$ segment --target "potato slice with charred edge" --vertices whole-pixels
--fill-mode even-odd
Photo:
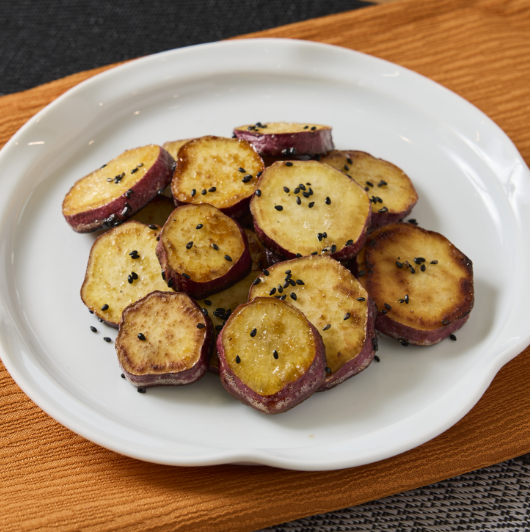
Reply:
[[[367,193],[370,198],[372,211],[371,228],[375,228],[398,221],[409,215],[418,200],[418,196],[410,179],[400,168],[382,159],[378,159],[365,152],[357,151],[343,151],[335,150],[322,157],[320,161],[341,171],[356,181]]]
[[[174,210],[162,230],[156,253],[169,286],[199,299],[220,291],[234,284],[249,273],[252,262],[246,235],[238,223],[211,205],[204,204],[200,205],[184,205]]]
[[[219,368],[221,381],[226,390],[234,397],[244,403],[266,414],[280,414],[301,403],[320,387],[325,378],[325,348],[319,333],[303,314],[288,303],[270,298],[256,298],[251,302],[240,306],[234,311],[217,339],[217,349],[219,356]]]
[[[154,230],[136,221],[130,221],[110,230],[97,238],[92,247],[89,258],[84,282],[81,289],[81,297],[85,305],[107,324],[117,328],[124,308],[156,290],[171,291],[161,277],[161,269],[155,253],[159,228]]]
[[[404,345],[431,345],[439,342],[463,326],[468,319],[474,303],[474,291],[472,262],[446,238],[440,234],[405,223],[394,223],[380,228],[371,233],[364,249],[349,265],[375,302],[379,311],[376,320],[376,330],[400,341]]]
[[[237,219],[248,213],[248,206],[259,176],[264,169],[263,161],[250,144],[242,140],[211,136],[206,136],[189,141],[179,149],[177,164],[171,186],[173,196],[176,205],[205,203],[213,205],[229,216]]]
[[[164,196],[157,196],[142,209],[130,218],[146,225],[153,225],[163,226],[167,220],[169,216],[173,211],[175,207],[172,200]]]
[[[175,160],[160,146],[150,145],[125,152],[99,169],[76,182],[64,199],[62,208],[65,219],[76,232],[83,233],[116,226],[129,218],[153,199],[157,194],[161,194],[170,181],[175,167]]]
[[[368,197],[360,186],[341,172],[327,165],[314,161],[293,161],[282,163],[278,162],[266,169],[259,181],[257,190],[251,202],[251,208],[257,236],[266,247],[286,258],[294,258],[298,255],[327,254],[338,260],[346,260],[356,255],[365,243],[367,229],[370,224],[371,209]]]
[[[318,257],[314,256],[295,259],[277,264],[269,268],[267,276],[263,274],[255,281],[249,292],[249,302],[256,297],[283,297],[294,306],[302,311],[307,318],[320,332],[326,348],[327,372],[325,381],[319,391],[330,389],[365,369],[371,363],[377,343],[374,327],[376,312],[375,305],[357,279],[344,267],[338,262],[328,257]]]
[[[240,305],[245,304],[248,300],[248,295],[252,284],[260,272],[253,270],[246,277],[239,281],[234,285],[205,299],[198,301],[198,303],[202,308],[204,313],[208,315],[212,321],[216,334],[219,334],[226,321],[234,310]],[[208,370],[212,373],[219,374],[219,368],[217,352],[218,351],[214,350],[210,362]]]
[[[258,122],[254,125],[246,125],[235,128],[234,133],[239,139],[243,139],[251,143],[260,155],[276,157],[298,155],[314,155],[324,153],[333,149],[332,127],[316,124],[279,122],[262,124]]]
[[[124,310],[115,346],[119,363],[127,380],[135,386],[144,388],[158,386],[185,385],[196,382],[206,373],[214,339],[212,322],[203,315],[198,305],[187,294],[155,291],[129,306]]]

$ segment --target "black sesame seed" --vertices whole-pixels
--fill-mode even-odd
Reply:
[[[129,190],[125,193],[125,197],[128,199],[132,198],[133,190]]]
[[[308,189],[308,192],[310,196],[314,194],[314,193],[311,187]]]
[[[90,330],[95,333],[97,332],[97,328],[93,326],[90,326]]]
[[[270,272],[268,270],[264,269],[263,272],[265,276],[269,276]]]
[[[290,191],[290,189],[288,187],[284,186],[283,188],[284,192],[289,193]]]
[[[366,301],[366,298],[362,297],[358,297],[360,298],[357,298],[357,301],[363,302]]]
[[[326,197],[325,202],[328,206],[329,205],[331,204],[331,201],[329,197]]]
[[[196,229],[200,229],[203,228],[203,224],[198,224],[196,227]]]
[[[337,247],[334,243],[331,247],[331,253],[335,253],[337,249]]]
[[[278,291],[279,293],[283,293],[283,287],[280,285],[278,285]]]
[[[261,190],[257,189],[255,192],[256,196],[260,197],[261,195]]]
[[[284,273],[287,275],[291,274],[292,272],[292,270],[286,270]]]
[[[442,320],[441,324],[445,326],[447,325],[451,322],[450,321],[446,319]]]
[[[347,313],[345,314],[343,319],[346,320],[347,320],[351,317],[351,313]]]
[[[131,174],[133,174],[137,172],[138,170],[138,168],[134,168],[131,172]]]
[[[344,169],[345,171],[349,171],[349,167],[346,165],[344,165]]]
[[[426,271],[426,268],[425,264],[422,264],[420,268],[421,271],[424,272]]]
[[[201,192],[202,195],[206,195],[207,194],[207,190],[205,189],[204,188]]]
[[[167,286],[171,288],[174,284],[174,280],[171,278],[170,278],[167,283]]]
[[[274,295],[276,292],[276,288],[272,288],[269,292],[269,295]]]
[[[305,185],[303,184],[299,184],[298,187],[300,190],[305,191],[306,189]]]
[[[99,317],[97,318],[99,322],[103,322],[104,320],[101,318]]]
[[[398,261],[395,262],[395,263],[398,268],[403,268],[403,263]]]
[[[360,277],[364,276],[366,272],[364,271],[366,270],[360,270],[358,273],[358,277]]]
[[[219,246],[218,248],[217,244],[213,243],[212,245],[211,243],[211,247],[216,250],[219,250]]]
[[[203,323],[199,323],[195,326],[199,329],[201,329],[205,328],[205,324]]]
[[[206,306],[211,306],[212,304],[213,303],[209,300],[204,300],[204,304],[208,305]]]
[[[89,313],[92,314],[94,314],[94,311],[90,309],[89,308]]]
[[[318,255],[318,252],[314,251],[316,252],[312,252],[311,255],[314,256]]]
[[[290,167],[294,165],[293,164],[292,162],[286,162],[285,165],[286,166]]]
[[[401,338],[397,340],[401,343],[402,346],[408,346],[410,345],[409,341],[403,338]]]
[[[246,170],[243,168],[241,167],[237,170],[242,173],[246,173]]]
[[[283,288],[288,288],[286,287],[290,286],[289,280],[286,280],[283,285]]]
[[[374,360],[379,363],[380,361],[380,359],[378,355],[374,355]]]
[[[291,299],[295,300],[295,301],[297,300],[297,296],[296,293],[292,292],[290,294]]]
[[[301,258],[302,256],[302,254],[298,253],[295,255],[297,258]]]
[[[146,388],[137,388],[137,392],[140,393],[145,394],[146,392]]]
[[[411,219],[407,220],[407,222],[414,225],[418,225],[418,224],[416,220],[417,219]]]
[[[160,236],[157,236],[156,239],[158,242],[160,240]]]
[[[305,126],[304,126],[303,130],[304,128],[304,130],[309,128],[309,126],[307,125]]]
[[[274,358],[277,359],[278,359],[279,355],[276,349],[275,351],[274,349],[273,354]]]
[[[366,181],[366,183],[369,187],[373,187],[374,186],[372,182],[368,181]]]
[[[371,341],[372,341],[372,344],[373,350],[377,352],[378,350],[378,339],[377,337],[373,337]]]
[[[378,210],[379,213],[384,213],[388,212],[388,208],[386,206]]]
[[[283,301],[286,299],[286,294],[282,295],[279,299]]]
[[[431,264],[438,264],[438,260],[434,260],[429,263]]]
[[[331,368],[327,367],[325,369],[326,374],[331,374],[332,372]]]
[[[237,355],[235,360],[237,364],[240,364],[241,360],[240,356],[238,355]]]
[[[134,254],[136,255],[132,255],[131,257],[134,261],[135,260],[140,258],[140,255],[138,254]]]
[[[386,315],[388,312],[389,311],[385,308],[381,310],[382,314]]]
[[[325,331],[329,330],[331,328],[331,324],[328,324],[324,326],[322,330]]]
[[[194,197],[196,194],[196,189],[192,189],[191,194],[190,193],[191,197]]]
[[[184,273],[182,273],[182,277],[184,277],[186,279],[190,279],[190,276],[188,274]]]
[[[201,308],[201,312],[202,312],[204,316],[208,316],[208,310],[205,308]]]
[[[125,379],[125,376],[122,372],[121,377],[123,379]]]
[[[388,310],[392,310],[392,308],[388,303],[384,303],[384,307]]]
[[[413,274],[415,274],[415,270],[411,265],[410,267],[410,272]]]
[[[261,280],[259,277],[258,278],[257,277],[253,283],[253,285],[257,285],[260,284]]]
[[[109,309],[109,305],[108,304],[104,304],[101,308],[102,311],[105,311]]]
[[[133,283],[133,279],[131,275],[128,275],[128,283],[131,284]]]
[[[299,205],[301,205],[301,199],[298,195],[296,198],[296,203]]]
[[[313,131],[317,129],[316,126],[314,126],[310,128],[312,132]]]
[[[146,339],[145,335],[142,333],[138,333],[137,338],[142,341],[145,341]]]
[[[297,281],[296,279],[296,284],[299,285],[305,285],[305,284],[302,280],[298,279]]]
[[[351,158],[347,157],[346,159],[348,163],[349,164],[353,164],[353,162]]]
[[[291,286],[296,286],[296,282],[292,279],[289,279],[288,281]]]
[[[252,179],[252,175],[245,175],[242,180],[243,183],[247,183],[251,181]]]
[[[166,280],[165,272],[163,271],[162,270],[161,275],[163,280]]]
[[[298,194],[300,192],[300,188],[296,187],[293,192],[295,193],[293,194]]]
[[[138,253],[138,251],[137,250],[133,250],[133,251],[129,253],[130,256],[137,255]]]
[[[276,205],[275,208],[277,211],[281,211],[283,210],[283,206],[279,205]]]
[[[254,327],[250,333],[250,336],[253,337],[255,337],[257,333],[257,329],[255,328]]]
[[[216,187],[214,186],[213,186],[209,188],[208,191],[209,192],[214,192],[216,191]]]
[[[232,262],[232,258],[228,255],[225,255],[224,257],[227,261]]]
[[[310,196],[309,192],[304,191],[302,194],[306,199],[310,197]]]
[[[216,331],[220,331],[223,327],[223,325],[216,325],[215,328]]]
[[[409,302],[409,298],[408,294],[406,294],[404,299],[406,304],[410,303]]]
[[[310,202],[308,205],[309,208],[312,208],[314,206],[315,202]]]
[[[186,244],[186,249],[188,249],[188,250],[192,248],[193,246],[193,241],[191,241]]]
[[[353,239],[352,241],[351,239],[347,241],[346,244],[348,246],[353,245]]]
[[[321,241],[322,241],[323,237],[322,233],[318,233],[317,236],[318,240]]]
[[[150,224],[149,227],[151,230],[156,230],[157,228],[157,226],[153,224]]]
[[[457,338],[454,334],[450,334],[450,336],[449,336],[451,340],[456,341],[457,339]]]

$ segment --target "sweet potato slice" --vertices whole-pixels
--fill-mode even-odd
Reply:
[[[327,254],[338,260],[346,260],[357,254],[364,244],[371,214],[370,202],[364,190],[354,181],[330,166],[314,161],[294,161],[290,162],[279,162],[266,169],[259,181],[257,190],[251,202],[251,210],[254,220],[256,234],[264,245],[285,258],[295,258],[296,255]]]
[[[181,147],[188,142],[194,139],[182,139],[184,140],[179,140],[167,142],[163,144],[163,148],[172,156],[176,162],[178,158],[178,154]]]
[[[169,286],[199,299],[220,291],[234,284],[249,273],[252,262],[245,233],[238,223],[211,205],[184,205],[174,210],[162,230],[156,252]]]
[[[251,143],[260,155],[274,157],[300,155],[314,155],[324,153],[333,149],[332,128],[328,126],[316,124],[279,122],[262,124],[258,122],[257,124],[240,126],[234,129],[234,133],[239,139],[243,139]]]
[[[232,314],[217,340],[220,376],[222,384],[231,395],[242,402],[266,414],[276,414],[284,412],[301,403],[320,387],[325,377],[325,348],[319,333],[303,314],[288,303],[270,298],[256,298],[252,302],[239,306]]]
[[[171,199],[165,196],[157,196],[142,209],[133,215],[131,219],[135,220],[147,225],[154,225],[163,226],[167,220],[169,216],[173,211],[175,207]]]
[[[62,208],[65,219],[76,232],[83,233],[116,226],[129,218],[148,203],[170,183],[175,165],[174,159],[160,146],[150,145],[125,152],[99,169],[76,182],[64,199]]]
[[[400,168],[382,159],[378,159],[365,152],[357,151],[344,151],[334,150],[321,158],[320,162],[328,164],[341,171],[356,181],[360,186],[364,188],[370,198],[372,206],[372,215],[371,228],[375,228],[398,221],[409,215],[418,200],[418,196],[410,179]]]
[[[315,256],[295,259],[277,264],[268,269],[268,275],[261,274],[251,288],[249,294],[249,300],[259,297],[282,297],[301,310],[310,322],[320,331],[326,348],[327,372],[326,379],[319,390],[330,389],[365,369],[372,361],[374,354],[375,332],[374,328],[376,312],[375,305],[357,279],[340,263],[328,257],[319,257]]]
[[[206,373],[213,344],[213,328],[210,320],[204,316],[196,302],[185,294],[156,291],[129,306],[124,310],[115,346],[119,363],[126,378],[137,387],[147,387],[191,384],[197,381]]]
[[[155,253],[159,229],[152,230],[145,225],[135,221],[129,221],[104,233],[94,242],[90,254],[84,282],[81,289],[81,297],[85,305],[108,324],[117,328],[120,322],[123,310],[129,305],[139,300],[151,292],[158,290],[172,291],[162,279],[160,266]]]
[[[474,291],[472,262],[446,238],[440,234],[407,223],[394,223],[382,227],[371,233],[363,250],[354,261],[353,270],[377,305],[376,330],[400,341],[404,345],[431,345],[439,342],[464,325],[474,305]]]
[[[206,136],[189,141],[179,149],[177,163],[171,187],[174,200],[176,205],[205,203],[213,205],[229,216],[239,218],[248,213],[248,205],[255,188],[259,176],[264,169],[263,161],[250,144],[243,140],[232,139],[212,136]]]
[[[215,334],[218,335],[233,311],[239,306],[247,302],[250,288],[252,284],[260,272],[253,270],[246,277],[239,281],[234,285],[205,299],[198,301],[205,315],[209,316],[212,321],[215,330]],[[217,351],[215,349],[210,360],[209,371],[215,374],[219,374],[219,368]]]

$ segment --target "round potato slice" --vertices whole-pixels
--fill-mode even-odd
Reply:
[[[276,162],[264,172],[259,181],[257,190],[251,202],[251,207],[256,233],[261,242],[276,253],[286,258],[316,254],[327,254],[338,260],[346,260],[356,255],[365,243],[367,229],[370,223],[371,211],[369,199],[363,189],[354,181],[330,166],[314,161]]]
[[[238,400],[266,414],[276,414],[284,412],[301,403],[320,387],[325,377],[325,348],[319,333],[303,314],[288,303],[270,298],[256,298],[252,302],[239,306],[232,314],[217,340],[217,347],[221,382],[227,391]]]
[[[376,312],[375,305],[357,279],[340,263],[328,257],[320,257],[314,256],[295,259],[274,265],[267,270],[268,275],[262,274],[255,281],[249,292],[249,301],[257,297],[265,297],[284,298],[304,313],[307,318],[320,332],[326,348],[326,379],[319,390],[331,389],[347,379],[363,371],[372,361],[377,343],[374,327]]]
[[[154,225],[163,226],[167,220],[169,216],[173,211],[175,207],[172,200],[165,196],[157,196],[142,209],[130,218],[147,225]]]
[[[161,269],[155,253],[159,229],[151,229],[145,225],[135,221],[130,221],[110,230],[97,238],[92,247],[89,258],[84,282],[81,289],[81,297],[85,305],[109,325],[117,328],[120,322],[123,310],[149,293],[157,290],[172,291],[161,278]]]
[[[245,140],[252,144],[258,153],[263,156],[270,156],[275,157],[301,155],[312,155],[321,154],[333,149],[332,127],[317,124],[280,122],[263,124],[259,122],[253,125],[246,125],[235,128],[234,133],[237,138]]]
[[[158,194],[162,194],[171,179],[175,165],[174,159],[160,146],[150,145],[125,152],[99,169],[76,182],[64,199],[62,208],[65,219],[76,232],[83,233],[116,226],[129,218],[153,199]]]
[[[166,280],[169,286],[199,299],[220,291],[234,284],[250,272],[252,262],[246,235],[238,223],[211,205],[184,205],[174,210],[162,230],[156,252]]]
[[[210,320],[204,316],[197,304],[187,294],[156,291],[129,306],[124,310],[117,339],[115,345],[119,363],[126,378],[135,386],[144,388],[157,386],[184,385],[196,382],[206,373],[213,344],[213,328]]]
[[[375,228],[398,221],[409,215],[418,200],[416,191],[409,177],[398,167],[384,160],[376,158],[367,153],[359,151],[344,151],[334,150],[322,157],[320,161],[341,171],[356,181],[366,192],[370,198],[372,211],[371,228]]]
[[[468,319],[474,303],[473,269],[471,260],[441,234],[404,223],[394,223],[380,228],[371,233],[363,250],[352,263],[352,269],[377,305],[376,329],[406,345],[431,345],[439,342],[463,326]]]
[[[177,163],[171,186],[173,196],[176,205],[205,203],[213,205],[230,217],[239,218],[248,213],[248,206],[259,176],[264,169],[263,161],[250,144],[242,140],[211,136],[206,136],[189,141],[179,148]]]

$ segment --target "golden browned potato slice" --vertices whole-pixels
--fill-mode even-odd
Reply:
[[[211,205],[184,205],[175,209],[164,226],[156,252],[163,270],[165,278],[169,285],[196,298],[203,298],[213,293],[218,292],[234,284],[249,273],[252,262],[245,233],[238,223]]]
[[[367,153],[359,151],[344,151],[334,150],[322,157],[320,161],[336,168],[355,180],[366,192],[370,198],[372,211],[372,218],[371,227],[375,228],[390,223],[396,222],[407,216],[418,201],[418,197],[410,178],[398,167],[384,160],[375,158]]]
[[[135,386],[146,387],[190,384],[200,379],[206,372],[213,343],[213,330],[210,320],[204,316],[196,303],[187,294],[156,291],[129,306],[124,310],[116,343],[116,349],[118,360],[126,378]]]
[[[232,314],[218,338],[217,345],[221,382],[228,392],[243,403],[267,414],[277,414],[292,408],[306,399],[320,386],[325,377],[325,349],[319,333],[300,311],[287,303],[270,298],[256,298],[252,302],[239,306]]]
[[[238,138],[243,139],[251,143],[260,155],[276,157],[300,155],[312,155],[324,153],[333,149],[332,132],[331,127],[317,124],[280,122],[263,124],[259,122],[253,125],[246,125],[235,128],[234,133]]]
[[[204,313],[211,318],[216,334],[218,334],[221,330],[233,311],[239,306],[247,302],[250,288],[253,282],[258,275],[258,271],[251,271],[246,277],[239,281],[234,285],[205,299],[198,301],[198,303],[202,308]],[[218,374],[218,357],[215,349],[210,362],[209,370],[213,373]]]
[[[263,161],[247,141],[219,137],[207,136],[192,140],[179,149],[177,164],[171,186],[176,205],[187,204],[201,204],[206,203],[215,206],[229,216],[239,218],[248,213],[248,204],[253,193],[259,176],[264,169]]]
[[[352,274],[338,262],[328,257],[320,257],[314,256],[295,259],[274,265],[267,270],[268,276],[262,273],[251,288],[248,297],[249,301],[256,297],[267,297],[284,298],[294,306],[302,311],[307,318],[321,333],[326,349],[327,375],[321,389],[329,389],[364,370],[372,361],[374,354],[373,340],[375,336],[374,329],[376,310],[366,291]]]
[[[132,216],[132,219],[140,222],[146,225],[154,225],[163,226],[167,220],[169,216],[173,211],[175,207],[171,199],[164,196],[157,196],[142,209]]]
[[[376,303],[379,312],[376,321],[376,330],[399,340],[402,344],[431,345],[439,342],[461,327],[467,320],[474,304],[473,272],[472,262],[446,238],[440,234],[405,223],[395,223],[380,228],[370,234],[365,247],[356,259],[353,268],[362,284]]]
[[[356,255],[363,246],[370,221],[371,211],[369,199],[363,189],[354,181],[330,166],[314,161],[294,161],[290,162],[279,162],[266,169],[259,181],[258,188],[251,202],[251,208],[257,236],[266,247],[286,258],[294,258],[298,255],[328,254],[339,260],[346,260]]]
[[[124,308],[156,290],[171,291],[161,277],[161,269],[155,253],[159,229],[153,230],[137,221],[131,221],[110,230],[102,235],[94,242],[90,254],[84,282],[81,289],[81,297],[86,306],[109,325],[118,327]]]
[[[171,179],[175,164],[174,159],[160,146],[150,145],[125,152],[99,169],[76,182],[63,201],[63,216],[75,231],[83,233],[106,227],[114,227],[130,217],[149,202],[167,186]]]

